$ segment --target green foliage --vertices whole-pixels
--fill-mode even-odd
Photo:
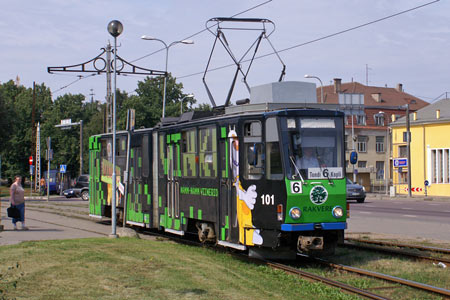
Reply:
[[[105,132],[106,104],[97,103],[84,103],[85,96],[80,94],[65,94],[52,101],[50,89],[43,84],[35,85],[35,118],[32,125],[33,96],[33,89],[18,85],[11,80],[0,85],[0,148],[0,155],[2,159],[1,174],[3,178],[12,178],[17,174],[28,177],[29,172],[28,157],[35,152],[35,138],[33,138],[33,126],[39,122],[41,126],[41,168],[46,169],[45,153],[47,137],[51,137],[54,154],[54,158],[51,162],[51,169],[56,169],[61,164],[66,164],[68,171],[73,178],[79,174],[80,133],[80,126],[74,126],[66,130],[56,127],[64,119],[71,119],[73,123],[83,120],[83,172],[88,173],[89,161],[88,142],[90,136]],[[125,92],[118,90],[116,104],[117,120],[117,130],[125,130],[128,109],[135,109],[135,128],[146,128],[153,127],[161,121],[164,86],[164,77],[152,78],[148,77],[137,83],[136,94],[129,95]],[[210,110],[210,105],[202,105],[198,108],[192,107],[196,102],[195,98],[186,97],[187,94],[183,93],[183,83],[177,83],[175,78],[169,74],[167,79],[166,108],[166,117],[180,116],[181,103],[183,107],[183,112],[194,110]]]

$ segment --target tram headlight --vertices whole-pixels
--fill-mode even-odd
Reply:
[[[294,220],[298,220],[301,216],[301,210],[299,208],[295,207],[294,207],[290,209],[289,213],[290,217]]]
[[[334,207],[332,211],[332,215],[336,218],[340,218],[343,217],[344,213],[344,211],[341,206],[338,206]]]

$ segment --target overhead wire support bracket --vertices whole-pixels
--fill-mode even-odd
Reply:
[[[208,20],[205,25],[208,31],[215,36],[215,38],[202,80],[206,89],[209,98],[214,108],[217,106],[213,96],[206,81],[206,77],[218,39],[236,66],[236,71],[233,77],[229,91],[226,98],[223,107],[229,106],[239,72],[243,76],[242,81],[250,94],[250,87],[247,81],[247,77],[254,61],[262,40],[266,39],[272,49],[276,54],[282,65],[282,69],[279,81],[283,80],[285,74],[286,66],[270,41],[269,37],[275,30],[275,25],[271,20],[259,18],[244,18],[216,17]],[[224,30],[260,31],[260,33],[256,39],[239,59],[235,56],[224,34]],[[230,23],[228,22],[245,23],[257,23],[261,26],[255,27],[245,26],[237,27],[223,26],[223,23]],[[250,61],[247,69],[243,71],[242,64],[244,62]],[[254,48],[253,54],[250,59],[244,60],[253,48]],[[273,26],[268,34],[267,25]],[[211,22],[215,22],[215,25],[210,25]],[[216,27],[215,31],[210,29]]]
[[[99,74],[108,72],[107,63],[107,59],[102,57],[108,51],[104,48],[101,48],[102,52],[95,57],[83,63],[73,65],[54,67],[47,67],[47,71],[51,74],[55,72],[74,72],[91,73],[95,73]],[[118,75],[123,74],[129,74],[144,75],[153,76],[157,75],[166,76],[166,71],[153,70],[140,67],[133,64],[125,60],[117,55],[118,64],[119,66],[116,71]],[[111,60],[110,71],[114,70],[114,60]]]

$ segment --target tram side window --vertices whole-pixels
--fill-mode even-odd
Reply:
[[[266,136],[266,178],[270,180],[280,180],[284,179],[282,164],[279,145],[279,139],[277,119],[275,117],[267,118],[265,126],[266,130],[265,134]]]
[[[217,135],[215,127],[209,127],[207,128],[201,128],[199,131],[199,161],[200,177],[209,177],[213,178],[217,176]]]
[[[182,177],[196,177],[197,175],[196,152],[197,154],[196,143],[196,129],[190,129],[192,130],[183,131],[182,134]]]
[[[147,178],[148,177],[149,177],[150,168],[149,155],[149,134],[148,136],[147,134],[143,136],[142,145],[142,176]]]
[[[246,179],[255,180],[261,178],[263,173],[263,166],[264,164],[263,160],[262,137],[262,132],[261,123],[258,121],[252,121],[244,124],[244,156],[245,160],[244,177]]]
[[[160,178],[164,177],[164,175],[166,174],[165,167],[166,169],[166,165],[165,160],[166,162],[165,149],[166,142],[165,139],[166,135],[164,134],[160,134],[159,136],[158,147],[159,152],[158,167],[158,174]]]

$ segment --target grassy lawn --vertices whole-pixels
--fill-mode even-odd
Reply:
[[[9,200],[10,192],[10,187],[3,184],[0,187],[0,197],[8,197]],[[29,197],[30,195],[30,187],[24,187],[24,193],[25,197]],[[39,196],[39,193],[32,192],[32,196]]]
[[[180,299],[357,299],[356,297],[341,293],[336,289],[327,287],[321,284],[309,282],[292,275],[240,261],[226,254],[215,252],[211,250],[182,245],[164,240],[153,241],[129,238],[112,239],[104,238],[89,239],[30,242],[0,247],[0,299]]]

